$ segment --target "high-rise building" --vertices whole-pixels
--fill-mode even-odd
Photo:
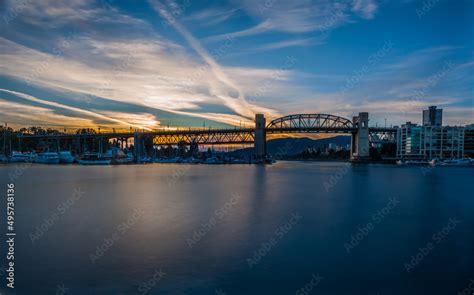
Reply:
[[[441,159],[452,158],[462,158],[464,155],[464,127],[450,126],[420,126],[409,122],[403,125],[397,129],[397,156],[401,158],[424,159],[430,159],[437,158]]]
[[[474,124],[472,124],[465,127],[464,142],[464,146],[465,156],[468,157],[474,158]]]
[[[423,126],[442,126],[442,109],[437,109],[437,107],[435,106],[430,106],[427,110],[423,110]]]

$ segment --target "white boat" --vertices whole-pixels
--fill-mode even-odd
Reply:
[[[158,158],[154,158],[153,161],[155,163],[166,163],[167,159],[166,158],[156,157]]]
[[[224,162],[218,158],[214,156],[213,157],[207,158],[205,162],[203,163],[208,164],[223,164]]]
[[[231,158],[230,161],[230,163],[235,164],[248,164],[248,161],[243,160],[245,159],[235,158]]]
[[[46,164],[58,164],[60,160],[59,154],[56,152],[46,152],[39,154],[34,161],[35,163]]]
[[[74,163],[76,159],[75,158],[70,151],[60,151],[59,153],[60,163],[69,164]]]
[[[36,158],[36,154],[30,153],[23,153],[15,151],[13,151],[11,156],[10,157],[9,161],[12,162],[16,163],[21,162],[31,162]]]
[[[199,159],[192,157],[187,158],[183,159],[183,163],[194,164],[198,164],[203,162]]]
[[[463,158],[461,159],[451,159],[442,161],[439,165],[442,166],[470,166],[471,164],[471,159],[467,158]]]
[[[114,157],[112,161],[112,164],[130,164],[134,162],[134,158],[133,154],[130,153],[125,156],[119,157]]]
[[[112,160],[112,159],[107,157],[103,157],[101,154],[93,153],[86,153],[85,155],[78,160],[78,163],[82,165],[107,165],[111,164]]]
[[[173,158],[163,159],[161,163],[182,163],[183,161],[184,160],[180,157],[177,157]]]
[[[396,163],[397,165],[414,166],[432,165],[433,162],[432,161],[424,160],[405,160],[401,159],[403,160],[397,160]]]
[[[140,163],[152,163],[153,161],[152,157],[144,156],[146,157],[141,157],[140,161],[142,162]]]

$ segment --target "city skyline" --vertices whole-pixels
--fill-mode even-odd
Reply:
[[[264,113],[269,119],[295,113],[327,113],[349,118],[361,111],[370,111],[372,125],[399,124],[409,121],[421,123],[420,111],[433,104],[445,110],[443,120],[449,125],[473,124],[473,82],[472,3],[467,2],[385,1],[358,0],[350,1],[297,1],[293,2],[263,1],[257,4],[251,1],[206,2],[180,1],[142,1],[134,5],[121,1],[86,1],[76,0],[66,3],[49,0],[36,3],[25,1],[7,1],[0,5],[1,30],[0,41],[0,92],[1,120],[12,126],[44,126],[71,127],[136,128],[153,129],[169,126],[200,126],[227,127],[231,125],[252,124],[255,113]]]

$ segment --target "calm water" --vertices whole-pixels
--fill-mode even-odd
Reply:
[[[271,166],[195,166],[162,164],[100,167],[33,165],[25,169],[9,165],[0,166],[4,204],[9,172],[14,174],[16,188],[16,293],[6,292],[3,273],[0,291],[6,294],[456,294],[469,286],[474,274],[474,168],[438,168],[423,170],[418,167],[404,167],[371,165],[349,166],[344,163],[313,163],[281,162]],[[1,205],[1,227],[5,228],[5,206]],[[1,256],[6,253],[2,241]]]

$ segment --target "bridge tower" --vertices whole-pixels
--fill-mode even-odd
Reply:
[[[369,129],[368,125],[369,121],[369,116],[368,112],[361,112],[357,117],[353,117],[353,121],[354,125],[358,130],[352,133],[351,144],[351,161],[363,161],[369,159]]]
[[[255,138],[254,145],[255,155],[257,159],[264,159],[266,155],[266,124],[266,120],[264,114],[256,114],[255,117]]]
[[[142,137],[140,133],[141,132],[134,132],[134,156],[135,160],[137,163],[141,163],[142,161]]]

